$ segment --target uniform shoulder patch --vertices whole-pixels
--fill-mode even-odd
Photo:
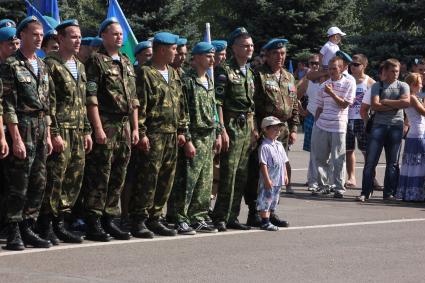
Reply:
[[[90,82],[87,82],[86,89],[87,87],[87,91],[92,92],[96,92],[97,90],[97,83],[92,81],[88,81]]]
[[[217,86],[215,89],[215,91],[217,95],[220,95],[224,94],[224,87],[222,86]]]

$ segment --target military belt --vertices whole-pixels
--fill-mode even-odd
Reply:
[[[124,123],[130,120],[128,114],[110,113],[101,112],[100,115],[106,117],[108,119],[116,121],[120,121],[120,122]]]
[[[254,113],[252,112],[238,112],[226,111],[222,114],[228,119],[235,118],[240,127],[244,127],[246,125],[247,121],[251,123],[253,120]]]
[[[34,118],[43,118],[47,115],[46,114],[44,111],[35,111],[31,112],[18,112],[17,115],[20,116],[28,116]]]

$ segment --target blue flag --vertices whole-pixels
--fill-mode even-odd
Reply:
[[[27,16],[33,16],[37,17],[42,24],[43,26],[43,30],[45,34],[49,31],[53,29],[53,28],[49,23],[43,16],[38,9],[33,6],[28,0],[25,0],[25,2],[27,10]]]
[[[135,61],[134,50],[138,42],[125,16],[120,6],[116,0],[110,0],[108,10],[107,17],[113,17],[117,18],[123,30],[123,45],[121,51],[129,57],[132,63],[136,62]]]
[[[32,3],[35,8],[43,15],[45,16],[49,16],[53,18],[60,23],[59,10],[58,4],[57,0],[33,0]]]
[[[49,23],[43,16],[28,0],[25,0],[25,2],[27,10],[27,16],[33,16],[37,17],[42,24],[43,26],[43,31],[45,35],[48,31],[53,30],[53,28]],[[45,52],[44,54],[43,50],[39,49],[36,53],[40,58],[44,58],[45,56]]]
[[[288,72],[289,71],[292,75],[294,72],[292,60],[289,60]]]

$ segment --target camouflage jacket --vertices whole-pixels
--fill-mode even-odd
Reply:
[[[219,125],[217,117],[217,106],[215,96],[213,81],[208,76],[208,88],[207,90],[195,72],[189,72],[184,78],[183,91],[185,95],[186,99],[189,116],[189,130],[186,135],[187,140],[191,139],[190,133],[196,132],[198,130],[215,129],[219,129]]]
[[[87,87],[87,105],[97,105],[99,110],[100,115],[129,115],[139,106],[139,102],[136,96],[135,83],[136,76],[132,65],[129,59],[126,55],[119,53],[121,61],[114,61],[112,57],[108,55],[103,46],[99,51],[93,54],[86,63]]]
[[[215,88],[216,98],[219,105],[222,106],[224,113],[225,111],[238,112],[254,112],[254,103],[253,99],[254,91],[254,77],[251,69],[247,67],[247,75],[243,74],[235,59],[232,59],[228,64],[224,64],[217,66],[214,72],[215,74]]]
[[[19,49],[14,55],[10,56],[2,66],[0,74],[3,84],[3,104],[4,112],[3,116],[5,124],[13,123],[17,124],[19,115],[26,114],[30,115],[36,112],[45,112],[48,124],[50,124],[49,109],[49,101],[50,91],[49,86],[50,76],[47,67],[43,61],[37,57],[39,71],[36,75],[28,59],[26,59]]]
[[[143,137],[148,133],[176,133],[186,133],[188,123],[187,118],[185,99],[182,90],[182,83],[178,74],[171,66],[168,66],[168,73],[169,79],[168,84],[158,70],[154,68],[150,62],[137,70],[137,94],[140,102],[139,115],[139,126],[140,136]]]
[[[259,122],[260,124],[263,118],[271,115],[277,117],[282,121],[286,121],[290,132],[297,132],[297,127],[300,123],[299,121],[298,104],[295,85],[295,79],[291,74],[282,68],[280,79],[278,79],[272,72],[269,66],[266,64],[259,68],[255,74],[255,93],[254,97],[255,105],[255,113],[258,124]]]
[[[45,58],[45,62],[49,69],[52,79],[50,82],[50,116],[52,121],[51,128],[52,135],[59,135],[59,128],[77,129],[81,130],[86,134],[91,134],[91,128],[87,118],[86,103],[86,84],[87,80],[84,66],[74,55],[73,59],[77,65],[78,77],[76,80],[74,77],[64,61],[63,61],[58,52],[50,52],[48,56]]]

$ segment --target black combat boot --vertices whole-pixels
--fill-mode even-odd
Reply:
[[[147,220],[143,219],[133,219],[132,222],[131,233],[134,237],[139,238],[154,238],[154,233],[149,230],[146,226],[145,221]]]
[[[53,217],[53,228],[54,232],[59,239],[66,243],[82,243],[83,241],[82,237],[73,233],[65,228],[64,216],[65,215],[61,214],[57,217]]]
[[[232,221],[228,221],[230,222],[226,224],[227,228],[238,230],[250,230],[251,228],[250,226],[244,225],[239,222],[238,219],[236,219]]]
[[[270,222],[274,225],[278,227],[289,227],[289,222],[285,220],[281,220],[274,212],[275,211],[271,211],[270,216]]]
[[[22,237],[25,246],[32,246],[36,248],[50,248],[53,244],[48,240],[43,239],[33,232],[35,231],[32,230],[32,226],[34,222],[32,219],[24,219],[19,225],[20,230]]]
[[[173,229],[170,229],[164,226],[162,222],[158,219],[151,219],[153,220],[148,220],[146,223],[147,228],[154,233],[163,236],[175,236],[177,235],[177,231]]]
[[[109,215],[104,215],[102,218],[102,225],[105,231],[110,234],[113,238],[120,240],[129,240],[131,236],[129,232],[125,232],[120,229],[113,221],[113,217]]]
[[[7,245],[2,248],[8,250],[20,251],[25,249],[21,236],[18,223],[16,222],[12,222],[8,224],[7,229],[7,235],[8,233],[7,239]]]
[[[100,220],[100,218],[96,215],[91,215],[86,218],[87,227],[86,230],[86,239],[89,240],[96,241],[107,242],[111,240],[111,236],[105,232],[101,225]]]
[[[256,204],[254,203],[247,206],[249,207],[249,211],[246,223],[247,226],[256,227],[260,227],[261,225],[261,218],[256,208]]]
[[[54,232],[52,226],[52,216],[49,214],[43,214],[38,217],[37,222],[37,226],[40,237],[44,239],[44,240],[48,240],[54,245],[59,245],[59,241],[60,242],[58,238]]]

